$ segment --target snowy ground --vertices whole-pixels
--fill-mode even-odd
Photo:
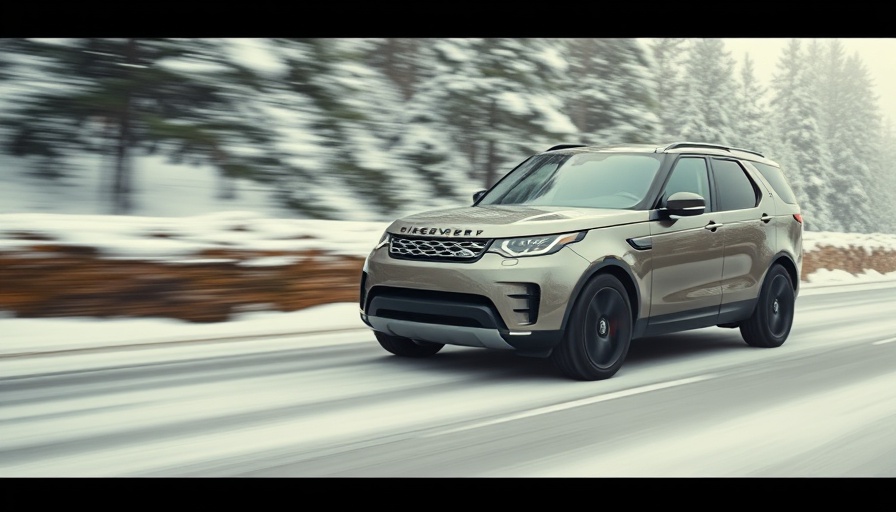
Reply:
[[[199,324],[164,318],[153,319],[39,318],[0,318],[0,356],[26,353],[84,349],[115,345],[132,345],[218,338],[241,338],[282,334],[295,334],[347,330],[365,331],[367,327],[360,321],[357,303],[351,302],[324,305],[293,312],[260,312],[244,313],[227,322],[207,324]],[[801,296],[834,292],[856,287],[863,288],[896,287],[896,272],[883,275],[872,272],[857,276],[842,272],[820,272],[816,279],[804,284]]]
[[[66,215],[47,213],[18,213],[0,214],[0,250],[51,243],[56,244],[93,247],[99,250],[101,255],[108,258],[133,258],[159,260],[178,259],[205,249],[292,251],[317,249],[334,254],[365,257],[378,241],[388,222],[336,221],[304,219],[272,218],[252,211],[228,211],[185,217],[157,217],[102,215]],[[52,240],[34,240],[34,235]]]

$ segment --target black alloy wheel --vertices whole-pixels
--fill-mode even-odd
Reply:
[[[612,377],[621,367],[627,355],[630,345],[632,333],[632,311],[628,295],[622,283],[614,276],[607,274],[601,274],[592,279],[584,288],[572,311],[564,340],[557,346],[551,357],[562,373],[573,379],[582,380],[600,380]]]
[[[793,322],[795,309],[795,293],[790,276],[782,266],[776,264],[769,271],[763,284],[758,301],[752,316],[740,324],[740,330],[743,338],[748,345],[756,347],[771,348],[781,346],[786,340],[789,335]]]

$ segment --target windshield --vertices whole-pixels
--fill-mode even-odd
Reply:
[[[480,205],[492,204],[499,205],[515,204],[625,209],[633,207],[642,201],[661,164],[659,155],[648,154],[592,153],[546,154],[531,158],[500,182],[481,200]]]

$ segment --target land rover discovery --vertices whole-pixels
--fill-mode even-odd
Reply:
[[[391,223],[364,263],[360,286],[360,315],[386,351],[402,357],[434,356],[446,344],[512,351],[523,356],[550,357],[565,376],[582,381],[611,378],[622,367],[633,339],[707,327],[738,328],[748,346],[779,347],[790,334],[799,287],[802,258],[802,219],[799,205],[778,164],[758,152],[708,143],[678,142],[664,145],[622,145],[598,147],[570,144],[559,145],[525,159],[488,190],[475,193],[473,205],[410,215]]]

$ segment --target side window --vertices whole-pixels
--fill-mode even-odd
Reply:
[[[709,210],[710,200],[708,175],[708,171],[705,159],[692,157],[683,157],[678,160],[666,184],[661,200],[662,204],[664,205],[669,196],[677,192],[692,192],[700,195],[705,199],[707,206],[707,211]]]
[[[782,171],[779,167],[773,167],[773,166],[757,162],[748,162],[758,169],[761,173],[769,182],[777,194],[786,202],[792,204],[797,204],[797,200]]]
[[[719,210],[724,211],[729,210],[748,209],[757,206],[759,197],[757,189],[742,167],[736,162],[731,160],[713,159],[712,163],[713,173],[717,187],[719,202]]]

